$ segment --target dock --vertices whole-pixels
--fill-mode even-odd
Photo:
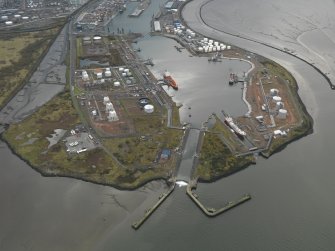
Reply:
[[[251,199],[251,195],[247,194],[243,195],[239,200],[233,201],[228,202],[225,206],[219,209],[205,207],[198,199],[198,195],[194,192],[192,190],[196,188],[197,181],[193,180],[192,180],[187,187],[186,193],[193,201],[203,212],[203,213],[209,217],[214,217],[227,211],[250,200]]]
[[[159,196],[159,199],[150,209],[146,210],[146,211],[143,217],[139,220],[133,223],[132,226],[135,230],[139,229],[141,226],[152,214],[165,200],[174,190],[175,186],[175,180],[167,192],[163,193]]]

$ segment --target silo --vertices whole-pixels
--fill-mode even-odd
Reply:
[[[148,104],[144,106],[144,111],[147,113],[153,113],[154,111],[154,106],[150,104]]]
[[[279,109],[278,113],[277,118],[282,119],[286,119],[287,115],[287,110],[283,109]]]
[[[225,48],[229,50],[231,49],[231,46],[229,45]]]
[[[119,87],[120,86],[120,82],[116,81],[115,83],[114,81],[114,87]]]

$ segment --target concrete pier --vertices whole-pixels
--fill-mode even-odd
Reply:
[[[228,202],[225,206],[219,209],[205,207],[198,199],[198,197],[196,193],[192,191],[192,190],[196,188],[196,184],[197,184],[196,180],[192,180],[187,187],[186,193],[203,212],[205,214],[210,217],[214,217],[231,209],[251,199],[251,196],[248,194],[243,195],[239,200],[233,201]]]
[[[146,211],[143,217],[138,221],[133,223],[132,226],[135,230],[139,229],[141,226],[151,215],[164,201],[173,191],[175,187],[175,180],[167,192],[161,194],[158,201],[149,209],[147,210]]]

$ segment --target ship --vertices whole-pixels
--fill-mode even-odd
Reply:
[[[237,81],[237,77],[234,73],[230,73],[229,84],[230,85],[232,85],[237,82],[236,79]]]
[[[246,136],[246,132],[239,128],[234,122],[232,117],[231,117],[223,111],[222,112],[224,116],[224,121],[234,132],[237,136],[242,139]]]
[[[171,86],[173,89],[178,90],[178,86],[174,79],[172,78],[170,73],[167,71],[166,70],[163,76],[164,80],[164,81],[167,85]]]

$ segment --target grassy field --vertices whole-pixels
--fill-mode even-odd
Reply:
[[[0,108],[4,106],[9,100],[22,86],[32,73],[42,57],[49,47],[51,43],[62,27],[60,24],[57,28],[43,31],[24,33],[0,35],[0,53],[1,57],[0,62]]]
[[[78,115],[72,104],[69,92],[64,92],[50,101],[36,112],[20,123],[11,125],[3,135],[4,139],[9,143],[14,151],[24,159],[28,161],[33,167],[45,175],[69,176],[93,182],[112,185],[116,187],[127,189],[133,189],[148,181],[158,178],[167,178],[169,173],[175,166],[175,157],[172,156],[168,163],[158,164],[153,167],[144,166],[151,164],[158,154],[157,146],[170,148],[178,145],[180,141],[181,131],[168,129],[162,127],[158,134],[152,137],[152,140],[142,141],[136,138],[106,140],[104,143],[112,152],[118,153],[115,149],[120,149],[118,159],[127,164],[126,168],[118,165],[110,155],[100,148],[80,154],[69,155],[66,151],[64,143],[61,141],[52,147],[48,148],[49,143],[47,139],[56,129],[70,130],[80,122]]]
[[[211,181],[230,174],[235,172],[241,169],[246,167],[254,162],[254,156],[239,157],[235,157],[227,146],[221,140],[217,133],[207,132],[204,137],[204,141],[202,146],[200,155],[199,164],[196,169],[195,176],[198,176],[200,180],[205,181]]]

